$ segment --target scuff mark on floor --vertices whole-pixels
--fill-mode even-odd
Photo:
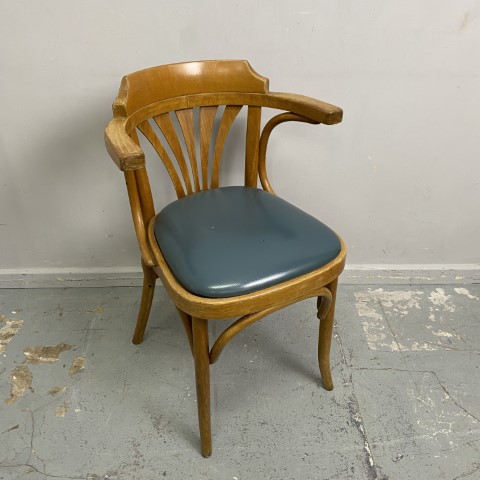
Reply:
[[[58,361],[60,353],[67,350],[71,350],[71,345],[64,343],[60,343],[55,346],[36,346],[28,347],[24,349],[24,353],[26,358],[23,363],[30,364],[35,364],[54,363]]]
[[[0,433],[3,433],[1,434],[7,433],[14,430],[18,429],[21,426],[18,424],[16,425],[15,425]]]
[[[92,309],[87,310],[88,313],[95,315],[99,315],[105,312],[105,307],[104,305],[100,305]]]
[[[0,315],[0,332],[0,353],[4,353],[7,346],[23,325],[23,320],[12,320],[8,318],[3,315]]]
[[[57,407],[55,411],[56,416],[59,417],[64,417],[67,411],[68,411],[69,405],[67,402],[63,402],[63,404]]]
[[[86,358],[84,357],[77,357],[73,359],[71,367],[69,369],[69,375],[72,376],[76,374],[82,370],[85,369],[86,362]]]
[[[31,389],[33,377],[32,373],[28,367],[24,365],[20,365],[15,367],[10,376],[11,390],[11,394],[9,398],[5,400],[5,403],[9,405],[15,403],[19,398],[23,396],[26,391]]]

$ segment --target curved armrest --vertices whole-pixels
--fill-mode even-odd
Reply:
[[[317,123],[321,123],[329,125],[340,123],[342,121],[343,113],[342,109],[338,107],[311,97],[297,94],[278,92],[272,92],[265,95],[267,101],[265,106],[282,109],[305,117]]]
[[[113,160],[120,170],[134,170],[143,167],[145,164],[145,158],[143,150],[127,135],[125,128],[126,118],[121,117],[117,117],[110,121],[105,130],[105,142],[107,150]]]

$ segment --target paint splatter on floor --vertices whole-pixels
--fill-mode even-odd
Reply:
[[[66,386],[57,386],[48,391],[48,394],[52,396],[54,396],[60,393],[61,393],[65,392],[66,388]]]
[[[85,368],[86,361],[86,357],[77,357],[73,359],[71,367],[69,369],[69,375],[72,376],[76,374]]]
[[[67,402],[63,402],[63,404],[57,407],[55,411],[56,416],[59,417],[64,417],[67,411],[68,411],[69,405]]]
[[[475,296],[470,294],[469,290],[465,288],[454,288],[454,291],[458,294],[466,296],[471,299],[476,300],[480,300],[480,297]]]
[[[24,349],[24,353],[26,358],[24,363],[36,364],[49,363],[54,363],[58,361],[60,353],[67,350],[71,350],[71,345],[64,343],[60,343],[55,346],[38,346],[28,347]]]
[[[8,318],[3,315],[0,315],[0,353],[4,353],[7,346],[13,338],[19,331],[23,324],[23,320],[12,320]]]
[[[16,402],[19,398],[23,396],[25,392],[31,389],[33,377],[32,373],[28,367],[24,365],[20,365],[15,367],[10,376],[11,390],[11,394],[9,398],[5,400],[6,404],[10,405]]]

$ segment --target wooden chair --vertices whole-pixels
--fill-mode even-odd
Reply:
[[[209,365],[215,363],[228,342],[243,329],[280,308],[310,297],[317,297],[319,328],[318,359],[323,386],[329,391],[333,388],[329,359],[338,276],[344,268],[346,251],[343,241],[325,225],[275,195],[267,176],[266,161],[267,144],[272,130],[281,123],[292,121],[331,125],[342,121],[342,109],[302,95],[269,92],[267,79],[256,73],[247,61],[221,60],[173,64],[146,69],[125,76],[113,105],[113,119],[105,129],[105,141],[110,156],[125,176],[134,225],[140,249],[144,279],[141,303],[132,343],[138,344],[142,342],[152,302],[156,279],[160,279],[175,305],[186,332],[194,359],[201,444],[201,452],[206,457],[211,456],[210,389]],[[222,151],[231,125],[242,107],[246,107],[245,186],[219,188]],[[178,199],[156,214],[145,163],[145,157],[136,132],[141,132],[157,151],[173,183]],[[208,320],[217,320],[240,317],[220,335],[210,349],[208,334]],[[261,107],[283,111],[270,119],[261,130]],[[264,189],[256,189],[258,177]]]

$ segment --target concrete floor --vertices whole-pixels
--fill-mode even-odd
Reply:
[[[335,388],[331,393],[321,388],[316,360],[317,325],[313,300],[305,301],[272,315],[244,331],[226,349],[212,369],[213,429],[214,455],[208,460],[199,455],[195,387],[191,355],[174,309],[159,287],[144,344],[137,346],[130,343],[140,294],[138,287],[2,290],[0,300],[0,418],[0,479],[50,479],[223,479],[238,480],[265,479],[480,479],[480,286],[390,286],[386,287],[344,286],[340,287],[332,359]],[[220,332],[221,322],[211,328],[212,339]]]

